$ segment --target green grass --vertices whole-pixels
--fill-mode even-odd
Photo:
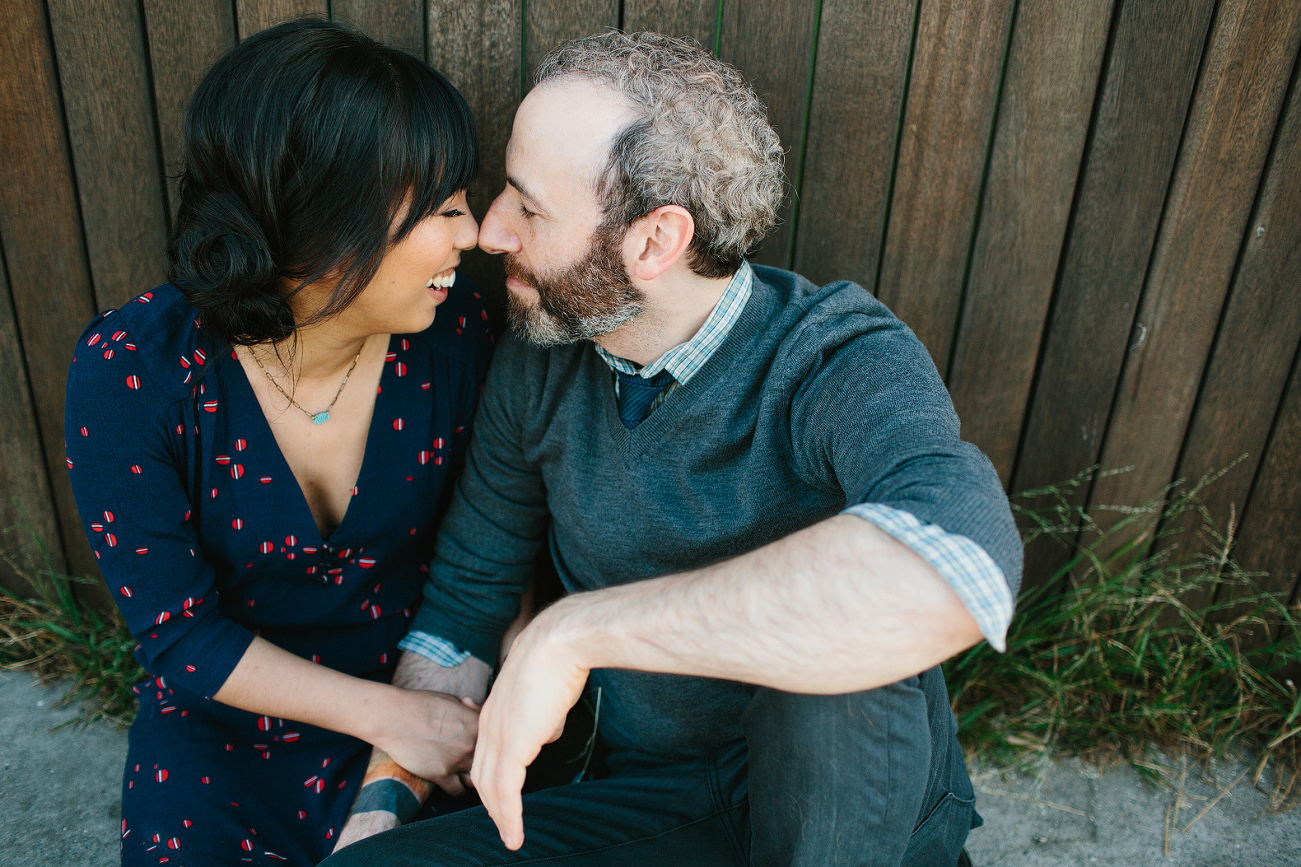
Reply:
[[[1257,762],[1256,783],[1265,767],[1272,766],[1274,806],[1294,804],[1301,795],[1301,696],[1290,677],[1301,681],[1301,635],[1296,616],[1274,596],[1261,593],[1231,558],[1232,527],[1211,528],[1197,497],[1211,478],[1143,507],[1117,509],[1123,519],[1103,533],[1070,501],[1089,476],[1085,473],[1067,483],[1015,496],[1013,506],[1030,542],[1047,535],[1075,552],[1060,574],[1020,598],[1003,655],[982,644],[946,663],[945,669],[965,748],[990,765],[1025,765],[1053,756],[1078,755],[1098,761],[1126,760],[1151,777],[1163,773],[1148,755],[1156,747],[1197,760],[1249,750]],[[104,615],[86,606],[71,589],[82,580],[55,574],[40,544],[25,529],[21,546],[13,530],[0,546],[7,567],[37,589],[28,599],[0,589],[0,667],[30,670],[42,678],[71,677],[75,683],[68,700],[89,700],[90,715],[128,723],[136,708],[131,686],[145,676],[131,654],[135,643],[116,614]],[[1199,534],[1143,533],[1137,543],[1117,544],[1143,527],[1152,528],[1159,513],[1162,527],[1180,526],[1187,514],[1201,515],[1206,528]],[[1189,607],[1188,599],[1214,599],[1217,586],[1224,601]],[[1087,545],[1075,541],[1082,528]]]
[[[945,668],[963,742],[968,751],[995,765],[1030,764],[1047,756],[1078,755],[1101,762],[1124,759],[1149,777],[1165,773],[1147,754],[1154,747],[1199,760],[1249,751],[1257,763],[1254,783],[1273,765],[1273,807],[1296,803],[1301,752],[1301,699],[1293,680],[1301,670],[1301,636],[1295,615],[1274,596],[1260,592],[1231,558],[1232,525],[1220,531],[1210,526],[1197,496],[1209,479],[1144,508],[1123,510],[1127,515],[1107,532],[1095,532],[1085,513],[1069,504],[1071,490],[1088,481],[1085,475],[1066,484],[1022,494],[1013,503],[1028,537],[1048,536],[1072,547],[1074,554],[1056,577],[1019,598],[1004,655],[983,644],[949,661]],[[1207,525],[1195,540],[1172,531],[1117,546],[1117,541],[1151,526],[1164,503],[1161,526],[1170,527],[1190,511]],[[1212,599],[1218,585],[1222,601],[1190,607],[1186,599]],[[1081,546],[1074,541],[1080,527],[1091,541]],[[1052,505],[1032,511],[1023,503],[1047,501]]]
[[[63,701],[67,703],[85,701],[83,720],[108,719],[120,725],[127,725],[135,715],[137,703],[131,687],[147,675],[133,656],[135,643],[116,610],[105,614],[82,602],[73,589],[79,584],[100,584],[95,580],[59,575],[52,567],[48,553],[25,525],[8,530],[0,554],[8,572],[26,582],[34,590],[21,596],[0,586],[0,668],[30,671],[43,681],[69,677],[74,685]]]

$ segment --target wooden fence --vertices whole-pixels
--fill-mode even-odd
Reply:
[[[1061,481],[1092,465],[1134,468],[1081,487],[1073,500],[1107,521],[1098,504],[1138,504],[1157,496],[1175,478],[1195,478],[1243,457],[1206,495],[1215,521],[1236,520],[1237,555],[1248,569],[1269,573],[1266,586],[1294,601],[1301,560],[1301,291],[1301,90],[1296,86],[1301,4],[1290,0],[442,0],[7,0],[0,46],[0,527],[26,522],[45,541],[58,569],[94,573],[64,470],[62,405],[65,374],[76,335],[98,309],[117,305],[161,281],[184,102],[207,64],[238,38],[294,14],[330,15],[430,61],[461,87],[476,111],[483,135],[483,172],[470,201],[479,216],[503,182],[502,158],[512,114],[540,57],[562,40],[618,26],[690,36],[741,68],[765,99],[788,152],[789,203],[758,261],[792,268],[819,282],[850,277],[875,292],[918,332],[945,376],[969,438],[989,453],[1010,491]],[[1029,583],[1049,574],[1063,554],[1031,550]],[[479,256],[468,267],[488,287],[500,284],[499,264]]]

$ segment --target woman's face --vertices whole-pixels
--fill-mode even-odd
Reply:
[[[441,204],[431,215],[418,222],[404,238],[390,247],[373,279],[341,314],[367,333],[415,333],[428,328],[435,318],[436,307],[446,299],[462,252],[475,246],[479,227],[470,212],[464,191],[460,191]],[[405,209],[397,215],[395,226],[405,217]]]

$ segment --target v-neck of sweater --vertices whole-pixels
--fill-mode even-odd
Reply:
[[[713,389],[726,385],[725,372],[750,348],[772,316],[772,297],[758,291],[756,287],[726,337],[689,381],[677,384],[663,402],[633,429],[627,428],[620,418],[614,382],[613,370],[596,352],[594,343],[585,347],[588,363],[599,372],[599,397],[607,429],[618,450],[629,458],[637,457],[659,442],[685,418],[689,416]]]

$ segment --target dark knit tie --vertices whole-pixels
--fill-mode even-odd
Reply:
[[[618,401],[619,415],[626,428],[633,429],[646,418],[655,400],[674,380],[671,374],[665,370],[648,379],[634,374],[629,374],[616,370],[619,387]]]

